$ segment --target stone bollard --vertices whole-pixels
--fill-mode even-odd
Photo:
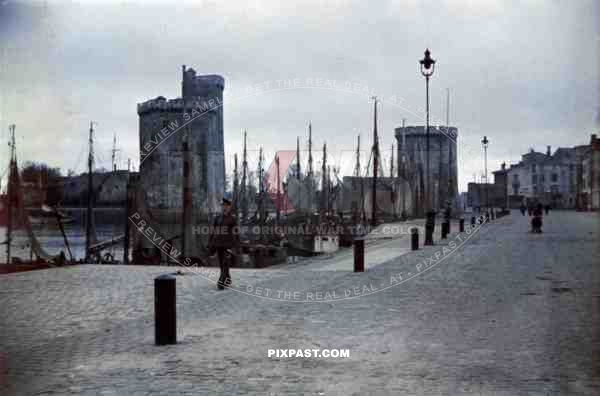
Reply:
[[[471,227],[475,227],[476,223],[476,218],[477,217],[473,216],[471,218]]]
[[[464,218],[461,218],[459,221],[459,232],[464,232]]]
[[[364,272],[364,237],[354,238],[354,272]]]
[[[154,281],[155,291],[155,345],[161,345],[176,344],[176,280],[175,276],[168,274],[157,276]]]
[[[418,250],[419,248],[419,238],[418,229],[417,227],[413,227],[412,229],[411,227],[411,250]]]

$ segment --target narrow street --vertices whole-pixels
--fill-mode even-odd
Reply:
[[[214,283],[186,270],[177,279],[178,345],[154,347],[154,276],[178,270],[174,267],[83,266],[0,275],[0,365],[6,372],[0,379],[0,393],[8,395],[37,394],[131,395],[142,394],[328,394],[469,395],[600,395],[600,218],[598,214],[556,211],[544,218],[544,234],[529,234],[528,218],[513,210],[512,214],[484,225],[475,232],[458,234],[456,225],[448,239],[411,253],[408,235],[366,244],[367,272],[353,274],[351,250],[328,259],[316,259],[265,270],[233,270],[235,290],[217,291]],[[350,358],[268,358],[268,349],[349,349]],[[428,268],[423,265],[458,237],[465,241]],[[336,291],[339,298],[317,300],[316,292]],[[281,298],[265,298],[265,289],[284,292]],[[344,296],[345,290],[358,290],[365,295]],[[391,282],[402,271],[404,282]],[[308,293],[313,293],[314,301],[305,301]],[[294,302],[294,291],[302,298]]]

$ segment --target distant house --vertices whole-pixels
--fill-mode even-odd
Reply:
[[[600,192],[598,176],[600,172],[600,144],[597,136],[593,134],[589,145],[584,145],[572,147],[559,147],[553,154],[549,145],[545,153],[537,152],[532,149],[527,153],[523,154],[520,162],[510,167],[503,176],[506,187],[506,193],[509,207],[517,209],[522,203],[539,202],[550,205],[555,208],[589,210],[596,210],[600,208]]]
[[[532,148],[528,154],[522,155],[522,159],[518,164],[511,166],[507,173],[508,183],[507,187],[509,198],[512,207],[518,206],[523,202],[540,202],[550,205],[555,208],[574,208],[576,203],[576,157],[575,148],[558,148],[553,155],[548,145],[546,153],[535,152]]]
[[[581,150],[580,182],[578,192],[578,209],[583,210],[600,210],[600,141],[595,133],[591,137],[590,144],[586,150]]]
[[[123,206],[126,198],[126,191],[128,174],[133,175],[138,173],[120,170],[113,172],[93,172],[94,205],[99,206]],[[88,186],[88,173],[83,173],[78,176],[71,176],[63,177],[61,180],[63,194],[62,205],[74,207],[84,206],[87,204]]]

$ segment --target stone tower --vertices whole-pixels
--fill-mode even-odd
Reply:
[[[449,199],[453,208],[456,204],[456,199],[458,192],[457,145],[458,131],[456,127],[430,127],[430,163],[429,167],[430,177],[430,182],[429,186],[433,208],[438,212],[446,207],[446,203]],[[409,213],[415,216],[423,216],[425,208],[426,176],[426,126],[407,126],[395,128],[395,133],[398,149],[398,176],[406,179],[411,186],[414,204]]]
[[[224,136],[223,131],[223,100],[224,78],[218,75],[196,75],[195,70],[184,65],[182,69],[182,97],[168,100],[161,96],[138,104],[140,149],[140,184],[138,188],[138,209],[147,211],[146,216],[154,219],[154,225],[165,239],[172,238],[175,244],[180,245],[183,233],[182,224],[187,224],[192,227],[207,223],[218,210],[225,186]],[[184,219],[184,164],[189,170],[188,185],[191,191],[191,201]],[[198,243],[194,242],[185,242],[187,248]],[[193,252],[186,252],[189,256]]]

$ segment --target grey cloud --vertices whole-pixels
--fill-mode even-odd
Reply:
[[[106,150],[115,131],[126,155],[136,158],[138,148],[136,103],[160,95],[171,97],[179,96],[181,63],[195,68],[200,73],[222,73],[232,92],[243,94],[246,86],[288,78],[319,78],[357,83],[371,87],[378,95],[403,97],[403,109],[382,103],[380,129],[383,148],[392,145],[393,131],[405,117],[408,124],[423,124],[419,108],[424,106],[424,82],[417,65],[427,45],[438,63],[431,85],[431,118],[445,119],[445,88],[451,88],[451,124],[459,127],[461,142],[478,150],[480,137],[486,133],[492,141],[489,154],[491,167],[503,161],[516,161],[528,147],[563,146],[584,143],[599,124],[599,45],[582,45],[582,37],[599,37],[600,6],[592,0],[576,2],[521,2],[510,5],[505,2],[438,2],[390,1],[377,7],[365,1],[335,2],[321,7],[315,2],[260,2],[257,8],[246,8],[236,3],[196,5],[188,2],[175,7],[160,3],[117,4],[50,4],[45,10],[39,5],[12,3],[0,7],[0,22],[11,21],[0,32],[9,40],[2,40],[2,131],[11,122],[28,138],[21,145],[24,158],[42,158],[65,169],[71,166],[63,152],[84,147],[89,119],[98,121],[98,136]],[[225,136],[228,153],[241,150],[241,128],[248,128],[253,145],[264,145],[266,150],[295,149],[295,135],[306,136],[306,122],[313,120],[317,148],[326,140],[330,151],[353,150],[356,133],[361,131],[365,148],[371,144],[372,104],[356,93],[307,89],[265,93],[225,104]],[[473,157],[460,177],[463,188],[482,165]]]

